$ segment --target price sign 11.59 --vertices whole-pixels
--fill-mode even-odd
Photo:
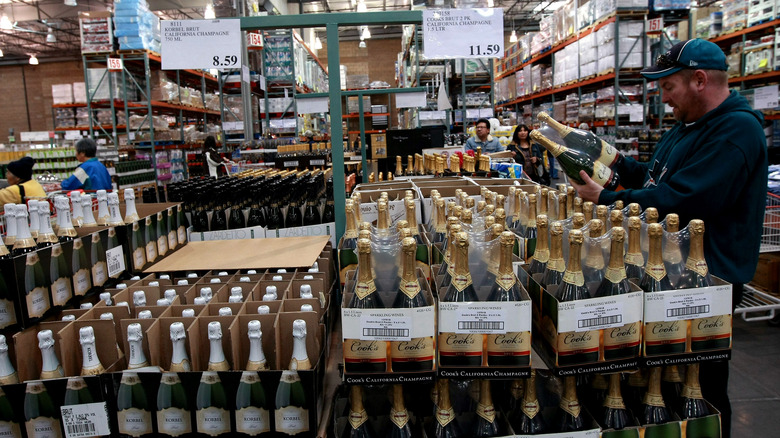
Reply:
[[[217,19],[215,20],[161,20],[161,47],[162,69],[166,70],[175,69],[217,69],[238,68],[241,63],[241,42],[240,19]]]
[[[461,9],[423,10],[423,24],[424,56],[429,59],[468,58],[495,58],[502,57],[504,52],[503,21],[503,8],[490,8],[488,9]]]
[[[476,45],[469,46],[469,53],[471,56],[492,55],[497,55],[501,52],[499,44],[489,44],[484,46]]]

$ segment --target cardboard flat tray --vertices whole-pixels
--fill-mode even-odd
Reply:
[[[253,269],[310,267],[317,259],[329,240],[329,236],[308,236],[270,239],[256,239],[216,241],[192,242],[148,268],[143,272],[163,272],[193,270],[229,269]]]

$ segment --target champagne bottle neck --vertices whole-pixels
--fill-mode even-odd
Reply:
[[[513,265],[512,261],[513,251],[513,244],[503,244],[503,242],[500,246],[500,254],[499,259],[498,272],[500,276],[514,276]]]
[[[550,260],[563,260],[563,256],[562,245],[563,238],[562,234],[556,234],[552,235],[549,242],[550,246]]]
[[[222,346],[222,338],[218,338],[209,340],[210,348],[209,363],[221,363],[226,360]]]
[[[57,370],[60,365],[60,363],[55,353],[54,346],[41,349],[42,367],[42,372],[49,372]]]
[[[175,364],[181,363],[185,360],[188,360],[188,356],[186,352],[185,343],[184,344],[185,339],[178,339],[172,341],[172,357],[171,362]]]
[[[86,342],[81,344],[82,346],[82,368],[90,369],[102,366],[97,355],[96,347],[94,342]]]
[[[306,347],[306,341],[305,337],[293,337],[293,345],[292,360],[297,362],[299,364],[303,363],[308,364],[309,360]],[[303,369],[302,367],[297,369]]]
[[[624,248],[623,241],[621,240],[613,239],[611,242],[609,264],[609,268],[614,269],[624,268],[624,256],[623,252]]]
[[[650,236],[649,248],[648,255],[648,265],[663,265],[662,240],[664,236]]]
[[[406,410],[403,398],[403,388],[401,384],[397,384],[393,386],[393,398],[392,407],[394,411],[399,412]]]
[[[535,403],[537,400],[535,377],[531,377],[526,381],[525,393],[522,400],[526,403]]]
[[[547,226],[542,226],[537,224],[538,229],[537,234],[536,248],[535,251],[545,250],[549,250],[549,235]]]
[[[7,350],[0,353],[0,378],[4,377],[9,376],[16,373],[16,372],[11,361]]]
[[[403,251],[402,276],[402,281],[406,283],[407,282],[416,282],[417,280],[415,269],[416,269],[416,256],[415,252],[411,251]]]
[[[689,254],[688,256],[689,260],[695,260],[696,262],[700,262],[705,260],[703,247],[703,235],[700,233],[691,233]]]
[[[143,364],[147,362],[143,349],[142,344],[142,340],[140,339],[138,340],[128,341],[129,351],[129,365],[136,365]]]
[[[248,360],[254,362],[263,362],[266,360],[262,346],[262,338],[254,338],[249,338],[249,342],[250,346]]]
[[[581,254],[581,243],[571,242],[569,249],[569,258],[567,266],[567,271],[574,272],[580,272],[582,271],[580,258]]]
[[[627,253],[632,254],[637,254],[641,253],[640,238],[640,234],[641,230],[638,228],[635,229],[629,229],[628,236],[628,246]]]
[[[359,253],[358,262],[358,276],[357,283],[361,283],[365,284],[373,281],[373,270],[371,258],[371,253],[369,252],[367,253]]]

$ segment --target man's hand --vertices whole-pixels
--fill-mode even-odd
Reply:
[[[590,201],[596,204],[598,203],[599,197],[603,187],[592,180],[584,170],[581,170],[579,174],[585,184],[581,185],[572,180],[568,181],[574,187],[577,192],[579,197],[583,199],[583,201]]]

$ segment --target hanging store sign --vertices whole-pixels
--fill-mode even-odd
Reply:
[[[657,18],[651,19],[647,21],[647,28],[646,33],[649,35],[661,35],[664,26],[663,17],[659,17]]]
[[[161,20],[161,54],[163,70],[186,69],[225,69],[238,68],[241,64],[241,40],[240,19],[218,19],[214,20]]]
[[[485,9],[465,9],[423,10],[423,22],[424,56],[428,59],[466,58],[499,58],[504,56],[503,17],[503,8],[487,8]]]
[[[113,58],[109,57],[108,59],[107,57],[107,64],[108,70],[112,72],[121,71],[123,70],[123,62],[121,58]]]
[[[251,33],[251,31],[246,33],[247,41],[247,50],[263,50],[263,37],[261,33],[256,31]]]

